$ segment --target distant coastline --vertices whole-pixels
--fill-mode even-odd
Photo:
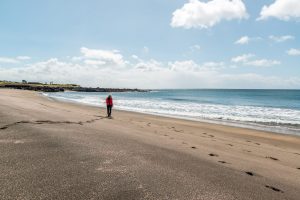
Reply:
[[[29,90],[47,92],[62,92],[66,91],[87,92],[148,92],[151,90],[146,90],[134,88],[135,89],[127,88],[106,88],[94,87],[96,88],[90,87],[83,87],[79,85],[75,84],[55,84],[51,83],[47,84],[48,83],[32,82],[28,82],[24,80],[21,82],[1,81],[0,82],[0,88],[8,88],[25,90]]]

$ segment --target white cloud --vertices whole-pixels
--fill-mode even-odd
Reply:
[[[243,45],[244,44],[248,44],[250,40],[251,39],[247,36],[244,36],[242,37],[235,42],[235,44],[239,44]]]
[[[236,44],[244,45],[249,43],[251,41],[255,41],[262,40],[262,38],[260,37],[256,37],[242,36],[242,37],[238,39],[235,43]]]
[[[243,36],[240,38],[236,41],[235,40],[235,44],[243,45],[248,44],[253,41],[257,41],[262,40],[264,39],[260,37],[251,37],[247,36]],[[269,38],[269,39],[279,43],[280,42],[284,42],[286,41],[295,39],[295,37],[291,35],[287,35],[279,36],[270,35]]]
[[[246,88],[253,89],[251,88],[266,89],[271,89],[269,88],[280,89],[293,88],[297,89],[299,84],[300,84],[300,78],[298,77],[281,78],[276,76],[264,76],[259,74],[253,73],[247,73],[245,74],[238,74],[235,76],[231,74],[227,74],[221,75],[222,76],[224,82],[226,80],[228,84],[227,84],[229,88]]]
[[[246,8],[242,0],[212,0],[207,2],[203,2],[198,0],[191,0],[181,8],[174,11],[171,23],[171,27],[183,27],[188,29],[191,28],[208,28],[213,26],[219,23],[223,20],[244,19],[249,17],[247,13]]]
[[[230,60],[235,63],[240,63],[244,65],[252,66],[263,67],[268,67],[281,64],[281,62],[276,60],[262,59],[255,59],[254,60],[255,56],[254,54],[245,54],[240,56],[234,57]]]
[[[274,41],[279,43],[280,42],[284,42],[288,40],[292,40],[296,38],[295,37],[290,35],[278,36],[270,35],[269,38],[270,39]]]
[[[19,56],[15,58],[4,57],[0,57],[0,63],[13,64],[17,64],[21,62],[19,61],[22,61],[31,59],[30,57],[26,56]]]
[[[136,60],[139,60],[139,57],[136,55],[132,55],[131,57]]]
[[[143,53],[148,54],[150,50],[147,46],[144,46],[143,49]]]
[[[82,47],[81,49],[81,53],[82,53],[84,58],[91,59],[95,59],[103,62],[107,64],[116,65],[124,65],[124,62],[123,57],[118,50],[112,50],[112,51],[96,49],[89,49],[85,47]]]
[[[198,71],[200,68],[200,66],[193,61],[192,60],[189,60],[185,61],[181,61],[169,62],[169,64],[168,62],[169,68],[171,71],[176,71],[191,72]]]
[[[185,72],[189,73],[194,72],[215,71],[226,68],[225,67],[225,64],[222,62],[206,62],[202,64],[198,64],[196,63],[192,60],[186,60],[184,61],[180,61],[170,62],[169,61],[168,66],[171,71]]]
[[[95,59],[93,55],[91,59],[83,57],[82,63],[71,59],[67,61],[62,61],[56,58],[49,59],[41,62],[34,62],[21,67],[0,68],[0,80],[7,80],[18,81],[23,80],[44,82],[48,82],[52,81],[56,83],[76,83],[84,86],[103,87],[119,87],[142,88],[235,88],[300,88],[300,78],[296,77],[282,78],[274,76],[265,76],[253,73],[234,73],[230,74],[223,69],[229,69],[224,62],[210,62],[198,63],[192,60],[174,61],[164,62],[152,59],[147,60],[143,60],[135,55],[132,63],[128,62],[124,57],[123,62],[126,67],[111,67],[111,63],[94,63],[94,61],[102,61],[99,59]],[[245,60],[245,64],[251,62],[259,66],[270,64],[265,61],[256,61],[252,59],[251,53],[243,59],[239,59],[242,64]],[[276,62],[269,62],[276,65]]]
[[[193,52],[198,51],[202,50],[201,49],[200,45],[192,45],[194,46],[190,46],[190,50]]]
[[[265,20],[271,17],[286,21],[288,21],[292,19],[299,19],[300,17],[300,1],[298,0],[276,0],[275,2],[268,6],[267,5],[263,6],[263,7],[260,13],[260,18],[259,16],[258,20]]]
[[[222,62],[206,62],[202,64],[201,67],[202,69],[207,70],[214,70],[212,71],[223,69],[225,68],[225,64]]]
[[[140,59],[139,58],[139,62],[133,66],[133,68],[138,70],[141,71],[145,72],[150,71],[161,71],[163,69],[162,64],[162,63],[157,61],[153,59],[152,59],[148,61],[144,61]]]
[[[268,67],[281,64],[281,62],[276,60],[260,59],[256,60],[254,60],[246,62],[245,64],[247,65],[261,67]]]
[[[83,57],[82,57],[75,56],[71,57],[71,60],[75,62],[83,60]]]
[[[32,58],[28,56],[18,56],[17,59],[20,60],[30,60]]]
[[[300,56],[300,49],[293,49],[293,48],[287,51],[288,56],[289,55],[294,56]]]
[[[13,58],[1,57],[0,58],[0,63],[15,64],[19,63],[19,61]]]
[[[88,65],[92,65],[96,66],[99,65],[97,66],[104,65],[107,63],[101,60],[84,60],[84,63]]]
[[[239,63],[241,62],[244,63],[248,62],[249,59],[254,57],[256,55],[250,54],[243,54],[245,55],[238,56],[231,59],[232,62]]]

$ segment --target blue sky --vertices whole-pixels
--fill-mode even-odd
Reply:
[[[209,1],[197,0],[186,1],[182,0],[154,0],[150,1],[140,0],[114,1],[90,0],[47,0],[43,1],[37,0],[18,1],[14,0],[0,0],[0,79],[19,81],[23,79],[46,82],[52,81],[59,82],[77,83],[88,86],[158,88],[300,88],[300,27],[300,2],[296,0],[213,0]]]

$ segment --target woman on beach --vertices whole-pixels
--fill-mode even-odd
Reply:
[[[113,100],[111,95],[107,95],[109,96],[106,98],[107,112],[107,116],[110,117],[111,117],[111,113],[113,105]]]

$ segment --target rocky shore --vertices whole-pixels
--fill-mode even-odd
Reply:
[[[125,88],[102,88],[96,87],[98,88],[81,87],[76,87],[78,88],[74,88],[70,89],[73,91],[84,92],[149,92],[150,90],[133,89]]]
[[[78,85],[74,84],[49,84],[35,83],[33,84],[13,82],[0,82],[0,88],[7,88],[25,90],[39,91],[46,92],[62,92],[67,91],[88,92],[147,92],[151,90],[134,89],[124,88],[104,88],[96,87],[98,88],[86,87],[82,87]]]
[[[49,92],[61,92],[65,91],[65,89],[61,87],[42,86],[25,85],[15,85],[9,84],[7,85],[1,85],[0,88],[9,88],[13,89],[28,90],[38,91]]]

